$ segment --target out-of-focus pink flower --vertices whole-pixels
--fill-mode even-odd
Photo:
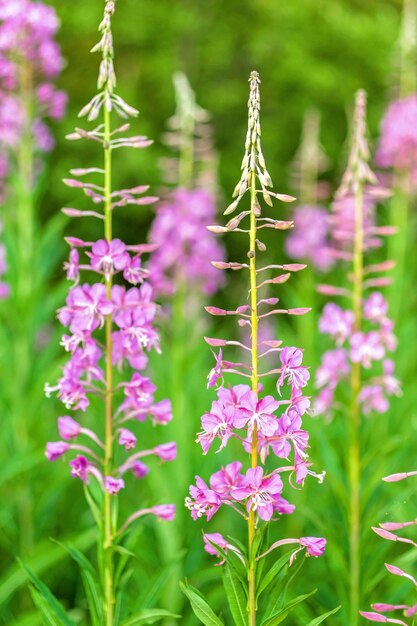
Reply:
[[[296,207],[293,214],[294,224],[294,228],[286,240],[286,249],[288,256],[294,259],[301,260],[311,263],[313,267],[321,271],[326,271],[331,267],[334,261],[329,254],[328,246],[329,222],[329,216],[326,210],[320,206],[308,205]]]

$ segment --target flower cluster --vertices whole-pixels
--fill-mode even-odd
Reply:
[[[188,293],[202,293],[212,296],[222,285],[222,276],[209,264],[212,258],[224,259],[223,247],[205,227],[215,220],[216,212],[215,194],[216,190],[215,161],[208,113],[196,104],[195,96],[184,74],[175,74],[174,79],[177,103],[176,113],[168,122],[169,131],[165,135],[165,142],[178,153],[177,158],[165,159],[163,164],[167,182],[176,184],[176,189],[170,191],[164,201],[159,205],[150,232],[150,241],[161,245],[150,258],[150,279],[158,296],[169,297],[186,288]]]
[[[225,214],[233,213],[247,191],[250,196],[250,208],[231,218],[226,227],[208,226],[212,232],[236,231],[249,233],[249,263],[214,261],[212,265],[218,269],[230,269],[249,273],[249,304],[240,306],[235,310],[226,310],[211,306],[205,308],[213,316],[237,316],[239,326],[250,327],[250,345],[237,341],[206,337],[206,343],[219,350],[215,357],[215,364],[208,376],[208,387],[217,387],[217,398],[201,419],[202,428],[197,438],[205,455],[216,442],[220,451],[233,439],[240,441],[244,451],[250,455],[250,467],[244,470],[241,461],[233,461],[213,474],[207,483],[197,475],[195,485],[191,485],[186,504],[194,520],[204,517],[209,521],[222,506],[230,507],[248,522],[249,544],[247,553],[243,553],[218,533],[205,534],[205,549],[211,554],[217,554],[216,545],[225,553],[231,552],[238,556],[248,568],[248,607],[251,623],[256,612],[256,582],[254,573],[257,561],[276,548],[287,543],[298,543],[301,550],[305,546],[308,555],[320,556],[325,548],[325,540],[312,538],[290,539],[277,542],[261,554],[257,554],[252,543],[260,521],[268,522],[284,514],[291,514],[295,507],[284,498],[284,475],[289,474],[289,485],[302,485],[307,475],[313,475],[321,481],[324,475],[314,474],[308,458],[308,433],[303,429],[302,418],[309,409],[310,401],[303,393],[310,377],[309,370],[303,363],[303,351],[295,346],[283,347],[280,340],[260,340],[259,323],[275,314],[302,315],[309,309],[277,309],[278,297],[262,298],[259,292],[265,287],[286,282],[292,274],[306,267],[299,264],[256,266],[257,250],[263,252],[266,248],[259,238],[263,228],[286,230],[292,227],[292,222],[263,217],[257,195],[261,193],[267,204],[271,206],[273,197],[289,202],[294,198],[269,191],[272,185],[261,150],[259,116],[259,76],[254,71],[250,78],[249,121],[242,177],[235,190],[233,203],[226,209]],[[237,345],[245,355],[250,355],[250,363],[224,360],[223,349]],[[267,376],[274,376],[277,390],[276,396],[263,394],[263,387],[260,381]],[[263,467],[268,455],[278,458],[282,462],[270,472]],[[243,384],[226,385],[223,378],[230,373],[243,378]],[[262,272],[276,269],[284,271],[276,276],[262,280]],[[272,357],[275,362],[267,372],[260,366]],[[250,222],[248,230],[241,225],[247,216]],[[260,193],[256,188],[257,181],[263,189]]]
[[[417,160],[416,156],[417,142],[417,95],[414,94],[405,98],[394,101],[390,104],[382,120],[380,141],[376,155],[376,162],[378,166],[385,168],[395,168],[398,170],[408,172],[414,186],[417,181]]]
[[[316,386],[320,391],[315,400],[315,413],[320,414],[329,414],[334,404],[336,391],[340,383],[349,377],[352,363],[358,363],[367,370],[373,370],[376,364],[382,363],[382,371],[374,376],[370,377],[362,387],[359,398],[363,413],[368,416],[371,412],[384,413],[389,409],[389,396],[398,395],[400,391],[398,380],[394,377],[394,362],[387,356],[395,350],[397,342],[393,330],[393,323],[388,316],[388,303],[380,292],[374,291],[363,302],[362,315],[369,327],[354,331],[354,315],[352,310],[343,309],[333,302],[325,305],[319,323],[320,332],[329,336],[335,341],[335,348],[324,353],[321,363],[316,373]]]
[[[63,65],[60,49],[55,39],[59,23],[54,9],[42,3],[29,0],[1,0],[0,5],[0,142],[11,153],[19,147],[23,134],[29,132],[32,137],[36,149],[42,152],[49,152],[53,147],[54,141],[44,119],[58,120],[62,118],[65,112],[67,97],[65,92],[56,89],[53,82],[61,72]],[[6,151],[2,156],[0,167],[0,185],[2,185],[7,174],[9,162]]]
[[[217,291],[222,284],[221,275],[210,265],[210,259],[217,258],[222,259],[224,254],[222,247],[206,229],[206,225],[215,221],[216,207],[212,193],[202,189],[177,189],[157,208],[157,214],[150,231],[150,241],[161,244],[151,257],[149,266],[151,282],[157,294],[163,296],[172,296],[181,285],[187,286],[187,290],[195,288],[207,295],[211,295]],[[175,231],[175,238],[171,235]]]
[[[294,225],[294,229],[286,239],[286,251],[289,257],[296,260],[305,260],[312,264],[314,268],[320,271],[325,271],[331,268],[333,260],[329,253],[328,247],[329,223],[329,217],[327,211],[323,208],[317,205],[303,205],[296,208],[293,213]]]
[[[366,382],[362,385],[358,398],[363,414],[368,415],[372,412],[383,413],[387,411],[389,404],[388,396],[399,395],[399,384],[394,375],[394,364],[389,356],[396,348],[396,338],[394,334],[394,325],[388,314],[388,303],[378,289],[389,284],[390,278],[377,275],[393,268],[393,263],[388,261],[363,267],[363,258],[366,252],[381,244],[381,236],[391,234],[393,230],[388,227],[378,227],[375,223],[375,209],[377,199],[386,197],[389,193],[378,185],[378,181],[368,165],[369,152],[366,140],[365,111],[365,95],[361,90],[357,95],[355,119],[355,135],[348,166],[333,206],[332,227],[332,255],[336,258],[354,264],[353,289],[324,285],[319,286],[321,293],[333,296],[346,296],[353,299],[353,308],[343,308],[332,302],[326,304],[319,322],[319,330],[334,340],[335,348],[324,353],[316,375],[316,386],[320,391],[315,402],[315,413],[330,415],[335,399],[335,393],[340,383],[351,375],[352,363],[371,372]],[[383,364],[379,371],[374,371],[377,363]],[[364,295],[365,289],[370,295]]]
[[[137,451],[137,435],[126,425],[150,418],[154,424],[167,424],[172,418],[169,400],[155,401],[156,386],[143,374],[151,349],[159,350],[158,335],[153,323],[157,310],[151,285],[147,282],[148,274],[142,263],[142,255],[155,249],[151,244],[127,245],[119,239],[112,237],[112,215],[115,210],[127,204],[144,205],[154,202],[157,198],[142,195],[149,189],[144,185],[112,192],[109,166],[113,152],[123,146],[142,148],[152,143],[144,137],[119,137],[130,125],[110,130],[110,115],[113,110],[124,118],[137,114],[114,91],[113,49],[110,26],[115,4],[110,0],[106,4],[104,19],[100,27],[102,39],[95,48],[104,55],[100,68],[99,93],[80,113],[94,120],[102,111],[105,122],[90,131],[78,129],[69,139],[87,138],[101,144],[104,152],[105,168],[73,169],[70,173],[75,177],[64,180],[69,187],[81,189],[96,205],[103,206],[103,212],[67,208],[63,210],[68,216],[92,216],[104,222],[105,237],[94,242],[88,242],[71,236],[66,240],[70,247],[69,259],[64,266],[68,279],[73,283],[63,307],[58,310],[57,318],[66,329],[61,343],[70,355],[56,386],[46,385],[47,395],[55,391],[67,410],[87,412],[92,397],[103,398],[105,406],[105,432],[104,437],[67,415],[57,418],[61,441],[47,443],[46,456],[52,462],[68,452],[77,455],[69,462],[71,475],[88,484],[93,476],[107,494],[116,495],[125,485],[125,475],[129,473],[137,478],[143,478],[149,471],[142,459],[152,455],[161,461],[172,461],[176,456],[176,444],[170,443]],[[124,525],[149,512],[165,519],[172,519],[174,510],[170,504],[137,511]],[[104,178],[101,184],[82,181],[95,175]],[[81,275],[93,275],[93,282],[83,282]]]
[[[361,616],[372,622],[387,623],[397,624],[401,626],[408,626],[414,623],[414,618],[417,614],[417,604],[403,604],[375,603],[371,605],[372,611],[360,611]],[[386,540],[404,544],[417,548],[417,543],[408,537],[399,536],[396,532],[417,525],[417,519],[405,522],[385,522],[380,524],[372,529],[376,534]],[[393,575],[409,581],[417,588],[417,581],[415,577],[395,565],[385,563],[385,567],[388,572]],[[383,480],[387,482],[396,482],[417,475],[417,471],[395,474],[385,477]],[[408,623],[398,618],[386,616],[386,613],[390,614],[397,611],[401,611],[403,616],[412,620]]]

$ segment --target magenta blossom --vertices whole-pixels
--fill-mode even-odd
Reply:
[[[58,417],[58,427],[59,433],[62,439],[69,440],[76,437],[80,434],[81,430],[81,426],[74,419],[69,416]]]
[[[70,445],[62,441],[52,442],[47,443],[46,448],[46,453],[45,451],[46,456],[49,461],[54,461],[62,456],[70,449]]]
[[[354,333],[350,338],[350,357],[353,363],[361,363],[365,368],[369,369],[373,361],[382,360],[385,354],[385,349],[381,342],[381,338],[379,333],[375,331],[372,331],[366,334],[359,332]]]
[[[119,430],[119,443],[120,445],[125,447],[126,450],[129,450],[135,447],[137,442],[136,436],[129,430],[124,428]]]
[[[90,466],[88,459],[84,456],[78,455],[75,459],[71,460],[69,464],[71,468],[71,475],[72,477],[81,479],[85,484],[88,482],[88,473]]]
[[[303,355],[302,350],[294,347],[286,347],[281,350],[280,354],[280,358],[282,366],[281,376],[278,380],[277,385],[278,391],[286,379],[288,378],[290,384],[296,389],[300,389],[306,386],[310,377],[310,375],[307,367],[301,366]]]
[[[175,513],[176,507],[172,504],[167,504],[163,505],[158,505],[154,506],[151,510],[154,515],[161,519],[165,521],[172,521],[175,517]]]
[[[162,460],[167,462],[175,460],[177,456],[177,446],[175,442],[164,444],[157,446],[153,449],[153,453],[157,456]]]
[[[321,333],[328,334],[336,339],[336,342],[338,346],[342,345],[346,339],[352,334],[354,316],[352,311],[348,310],[343,310],[337,305],[333,303],[327,303],[324,308],[319,323],[319,329]]]
[[[104,481],[106,491],[112,495],[116,495],[121,489],[125,487],[124,479],[120,478],[115,478],[110,476],[106,476],[105,479],[105,483]]]
[[[94,243],[92,247],[92,252],[87,254],[91,259],[91,266],[96,272],[103,273],[107,281],[114,270],[123,270],[129,266],[130,262],[130,257],[126,250],[125,244],[119,239],[114,239],[109,242],[105,240],[100,240]]]
[[[262,467],[257,467],[252,469],[247,470],[244,485],[234,490],[233,495],[236,500],[247,500],[247,510],[252,510],[257,511],[259,517],[265,521],[271,520],[274,510],[273,503],[277,496],[281,494],[283,486],[281,478],[277,474],[264,477],[264,473]]]
[[[206,516],[208,522],[218,510],[220,508],[221,502],[219,495],[209,488],[199,476],[196,476],[196,486],[190,485],[190,496],[192,497],[186,499],[185,504],[190,511],[193,518],[195,520],[203,516]]]

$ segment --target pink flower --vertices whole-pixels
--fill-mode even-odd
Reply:
[[[306,551],[308,556],[319,557],[324,553],[326,546],[327,541],[323,538],[311,537],[302,537],[299,541],[301,546],[306,547]]]
[[[79,254],[77,249],[73,248],[70,251],[69,258],[68,262],[64,262],[64,268],[68,280],[72,280],[77,284],[79,280]]]
[[[216,361],[214,368],[210,372],[208,376],[208,380],[207,387],[210,388],[215,386],[217,382],[222,376],[222,350],[220,349],[217,356],[213,353],[215,357]]]
[[[324,308],[319,323],[319,329],[321,333],[330,335],[336,339],[337,345],[342,345],[346,339],[351,335],[353,328],[354,315],[352,311],[342,309],[334,303],[327,303]]]
[[[105,487],[108,493],[112,495],[116,495],[120,490],[121,489],[125,487],[124,479],[120,478],[115,478],[110,476],[106,476],[104,481]]]
[[[387,399],[384,395],[383,388],[379,385],[365,385],[362,389],[359,396],[359,401],[361,402],[365,416],[368,415],[373,411],[382,414],[386,412],[389,408],[389,403]]]
[[[215,438],[219,438],[222,441],[218,452],[226,446],[236,424],[235,419],[237,411],[231,406],[225,407],[218,401],[214,401],[211,408],[210,412],[203,415],[201,420],[203,431],[198,434],[197,440],[201,445],[205,455],[208,451]]]
[[[316,372],[316,378],[315,383],[318,388],[326,387],[335,388],[339,381],[346,377],[350,371],[350,367],[347,361],[347,356],[345,348],[338,348],[338,349],[325,352],[320,365]]]
[[[144,463],[140,461],[137,461],[132,464],[130,468],[135,477],[141,479],[145,477],[149,472],[149,467],[144,464]]]
[[[125,447],[126,450],[129,450],[135,447],[137,442],[136,436],[130,430],[123,428],[119,430],[119,444]]]
[[[191,511],[191,517],[195,520],[203,516],[206,516],[208,522],[221,506],[221,501],[220,496],[207,486],[203,480],[198,476],[196,476],[196,485],[190,485],[190,497],[186,498],[185,503],[186,507]]]
[[[125,244],[119,239],[114,239],[109,242],[105,240],[100,240],[95,242],[92,247],[92,253],[87,253],[91,260],[91,267],[96,271],[104,274],[107,280],[114,272],[114,270],[118,271],[123,270],[129,266],[130,262],[130,257],[126,250]]]
[[[274,474],[264,478],[262,467],[250,468],[246,473],[244,486],[236,488],[233,493],[233,497],[237,500],[247,500],[247,507],[248,513],[251,509],[257,512],[260,518],[265,521],[269,521],[273,515],[274,509],[273,503],[277,496],[281,494],[283,486],[281,478],[278,475]]]
[[[221,261],[224,257],[224,248],[206,228],[207,224],[214,223],[216,208],[213,195],[203,189],[176,189],[170,198],[160,205],[150,231],[149,241],[160,245],[152,255],[149,266],[151,281],[159,295],[172,296],[182,284],[186,284],[189,291],[211,295],[215,293],[223,283],[223,275],[209,263],[213,259]],[[171,233],[176,232],[175,239]]]
[[[401,170],[408,170],[411,174],[412,181],[415,183],[416,179],[417,167],[416,151],[417,145],[417,136],[416,132],[417,124],[417,96],[414,94],[405,98],[393,101],[389,106],[382,121],[381,128],[381,137],[376,156],[376,161],[379,166],[384,167],[394,167]]]
[[[328,270],[334,262],[328,252],[328,243],[329,225],[328,214],[326,210],[319,206],[309,205],[304,205],[296,208],[293,215],[295,227],[286,240],[286,247],[287,253],[291,258],[310,261],[315,268],[322,271]]]
[[[67,300],[67,306],[59,310],[58,315],[59,321],[65,326],[69,326],[71,332],[75,333],[85,331],[92,331],[104,324],[105,316],[110,314],[113,309],[112,303],[107,300],[105,285],[98,283],[93,285],[84,284],[84,285],[75,287],[70,291]]]
[[[63,455],[70,449],[70,445],[62,441],[56,442],[49,442],[46,446],[46,450],[45,454],[49,462],[50,461],[55,461]]]
[[[76,437],[80,434],[81,430],[81,426],[74,419],[69,416],[58,417],[58,427],[59,433],[61,438],[65,440],[69,440]]]
[[[277,384],[278,391],[283,384],[286,378],[288,378],[289,382],[296,390],[306,386],[310,377],[308,368],[301,366],[303,355],[302,350],[294,347],[284,347],[280,353],[280,358],[282,366],[281,374]]]
[[[204,546],[204,550],[209,554],[215,556],[220,556],[219,552],[216,549],[212,544],[215,544],[225,552],[227,553],[228,543],[220,533],[203,533]]]
[[[251,437],[254,429],[266,436],[272,436],[275,432],[277,428],[277,420],[274,413],[280,405],[272,396],[266,396],[259,400],[257,395],[252,391],[248,391],[246,395],[242,398],[241,405],[244,410],[239,421],[244,423],[248,422],[248,436]]]
[[[213,474],[210,479],[210,488],[223,498],[221,499],[227,499],[227,497],[234,497],[234,493],[236,489],[242,487],[245,483],[245,477],[240,473],[242,469],[242,465],[239,461],[234,461]]]
[[[75,459],[71,460],[69,464],[71,468],[71,476],[75,478],[80,478],[86,485],[88,481],[88,476],[89,464],[88,459],[84,456],[78,455]]]
[[[153,453],[157,456],[162,460],[167,462],[175,460],[177,456],[177,446],[175,442],[164,444],[157,446],[153,449]]]
[[[385,352],[384,346],[382,344],[380,334],[376,331],[372,331],[368,333],[356,332],[350,338],[350,357],[353,363],[359,363],[368,369],[371,367],[373,361],[383,359]]]
[[[276,455],[282,458],[288,458],[291,451],[291,446],[290,442],[292,442],[296,457],[301,458],[307,457],[305,451],[308,445],[309,436],[307,432],[301,429],[301,418],[296,412],[290,412],[281,416],[277,423],[277,428],[274,437],[271,437],[270,444]]]
[[[363,308],[364,314],[364,318],[373,322],[381,322],[386,316],[388,312],[388,304],[387,302],[380,292],[374,292],[364,301]]]
[[[157,505],[151,508],[152,513],[161,519],[165,521],[172,521],[175,517],[175,513],[176,509],[175,505],[171,504],[167,504],[163,505]]]

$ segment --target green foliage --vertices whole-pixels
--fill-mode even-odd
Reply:
[[[206,626],[224,626],[224,623],[218,618],[209,605],[202,594],[198,590],[186,583],[180,583],[180,587],[183,592],[188,598],[191,604],[191,606],[195,614],[202,623]]]
[[[68,616],[66,611],[62,605],[43,582],[22,563],[20,564],[26,572],[32,584],[30,587],[31,594],[35,603],[42,615],[45,625],[50,626],[75,626],[75,624]]]

